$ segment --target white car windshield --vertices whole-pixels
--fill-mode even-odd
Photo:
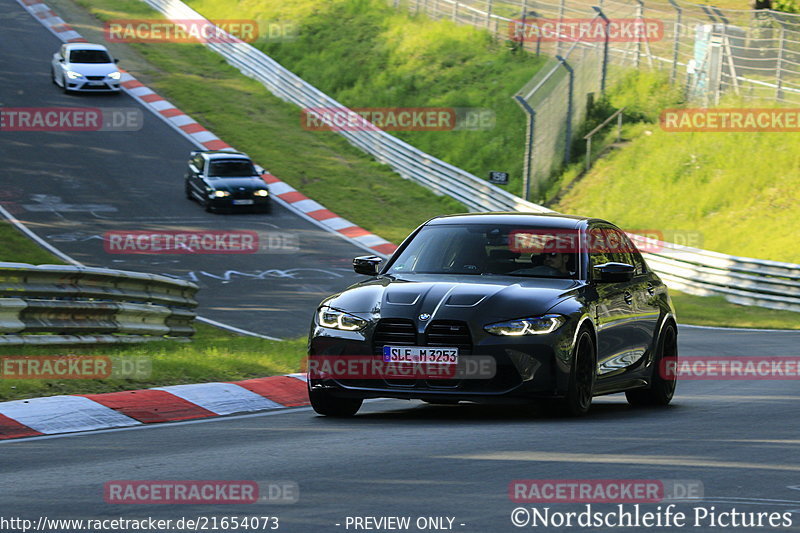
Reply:
[[[77,64],[96,64],[113,63],[107,52],[103,50],[73,50],[70,52],[69,59],[70,63]]]

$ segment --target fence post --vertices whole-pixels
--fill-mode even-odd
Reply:
[[[532,162],[534,146],[535,124],[536,112],[522,96],[518,95],[514,97],[518,104],[521,106],[528,116],[526,136],[526,143],[524,164],[523,171],[523,198],[527,201],[530,197],[530,192],[532,177]],[[538,201],[538,182],[535,187],[537,198]]]
[[[574,92],[574,70],[563,57],[557,55],[556,58],[567,71],[569,77],[567,107],[565,130],[565,136],[564,163],[565,167],[569,163],[571,156],[572,124]]]
[[[414,13],[416,16],[419,12],[420,2],[422,0],[415,0],[414,11]]]
[[[493,5],[493,0],[487,0],[487,12],[486,25],[486,29],[488,30],[490,29],[492,13]]]
[[[459,2],[460,1],[456,0],[453,5],[452,18],[453,23],[457,23],[457,18],[459,6]]]
[[[776,99],[783,99],[782,80],[782,66],[785,43],[785,27],[781,24],[780,38],[776,68]]]
[[[564,18],[565,8],[565,0],[560,0],[558,20],[559,24]],[[560,53],[561,41],[561,35],[557,33],[556,39],[555,54],[557,57]]]
[[[676,20],[674,25],[673,60],[670,77],[670,84],[674,84],[676,79],[678,62],[680,36],[682,25],[682,10],[675,0],[668,0],[676,11]]]
[[[602,58],[600,66],[600,89],[601,97],[605,95],[606,84],[607,80],[608,55],[609,43],[609,30],[610,20],[606,17],[601,8],[597,7],[592,8],[597,12],[597,16],[601,17],[605,26],[605,33],[602,54]]]
[[[641,41],[642,37],[640,35],[636,40],[636,45],[635,66],[638,70],[640,68],[641,50]],[[636,19],[641,23],[643,16],[643,7],[644,5],[643,0],[637,0],[636,15]]]

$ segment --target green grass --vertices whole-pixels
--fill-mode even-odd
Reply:
[[[699,247],[729,254],[800,263],[800,248],[796,244],[796,229],[800,221],[800,139],[795,133],[674,133],[662,131],[657,124],[653,124],[621,150],[614,151],[596,163],[586,177],[553,207],[559,211],[607,218],[624,228],[653,228],[667,233],[698,230],[703,235]]]
[[[694,296],[670,289],[670,295],[674,304],[679,324],[750,328],[785,329],[800,330],[800,316],[797,312],[767,309],[758,307],[737,305],[726,301],[723,296]]]
[[[14,262],[34,264],[64,264],[64,262],[37,245],[10,223],[4,220],[0,219],[0,257],[0,261],[7,262]]]
[[[151,360],[152,374],[148,379],[77,379],[53,380],[31,379],[0,379],[0,401],[33,397],[63,394],[82,394],[140,389],[168,385],[222,381],[233,381],[296,372],[300,370],[306,347],[306,338],[281,341],[272,341],[238,335],[199,323],[196,326],[197,333],[191,342],[157,341],[133,345],[17,347],[5,346],[0,349],[0,355],[100,355],[114,357],[143,357]]]
[[[423,16],[411,17],[404,11],[393,10],[384,0],[336,0],[315,3],[309,0],[257,1],[234,4],[228,0],[191,0],[190,5],[211,19],[230,17],[234,8],[237,17],[274,21],[292,19],[298,27],[297,39],[283,42],[255,43],[266,53],[316,87],[349,107],[447,107],[484,109],[494,113],[495,123],[491,129],[472,131],[391,132],[421,150],[483,178],[492,170],[508,171],[512,177],[507,189],[516,194],[521,193],[526,116],[511,97],[544,65],[544,59],[512,50],[505,41],[495,41],[488,32],[446,21],[435,21]]]

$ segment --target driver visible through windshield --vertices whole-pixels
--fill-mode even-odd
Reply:
[[[494,275],[573,279],[578,278],[579,252],[576,230],[511,226],[485,225],[438,225],[424,227],[392,263],[387,273],[396,275],[404,273]]]

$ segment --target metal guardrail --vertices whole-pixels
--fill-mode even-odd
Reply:
[[[661,252],[644,254],[648,263],[672,287],[696,295],[720,294],[735,303],[796,311],[800,311],[800,296],[797,292],[800,278],[800,265],[733,256],[661,242]],[[553,212],[547,208],[521,199],[465,171],[437,159],[382,131],[339,131],[349,142],[390,166],[405,178],[414,180],[439,194],[445,194],[461,202],[473,211],[514,211]],[[268,90],[280,98],[304,108],[347,108],[297,76],[254,47],[231,37],[232,42],[205,44],[245,74],[262,82]],[[143,0],[171,20],[206,19],[178,0]]]
[[[0,267],[0,345],[19,344],[67,344],[97,342],[139,342],[170,337],[189,337],[195,333],[192,325],[195,315],[197,285],[186,281],[173,279],[158,275],[98,268],[52,265],[37,266],[21,263],[1,262]]]

